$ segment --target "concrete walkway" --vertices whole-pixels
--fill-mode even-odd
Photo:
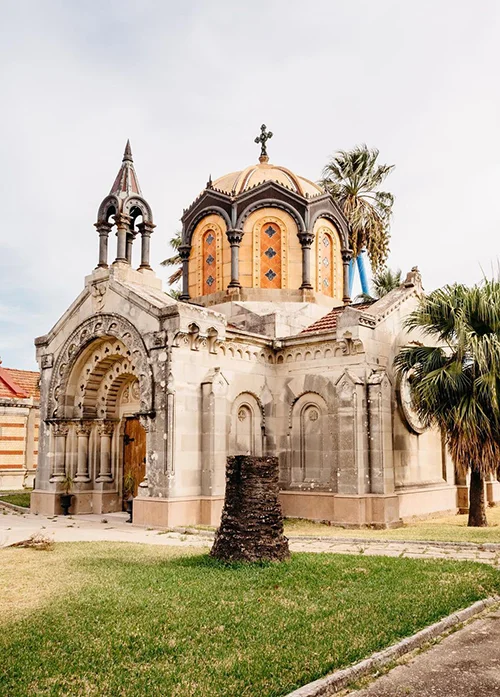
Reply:
[[[59,516],[48,517],[39,515],[18,513],[4,508],[0,510],[0,548],[28,538],[33,533],[41,533],[59,542],[76,541],[114,541],[205,548],[212,545],[213,534],[206,532],[196,534],[180,531],[167,531],[130,525],[125,522],[127,517],[127,513],[116,513],[101,515]],[[395,557],[432,558],[480,561],[500,568],[500,545],[469,545],[409,542],[366,541],[329,538],[309,538],[291,537],[290,542],[290,550],[295,551],[352,554],[363,554],[367,556],[379,555]]]
[[[388,674],[375,680],[368,688],[347,693],[352,697],[492,697],[500,694],[500,611],[488,613],[484,618],[472,622],[459,631],[443,639],[439,644],[391,670]]]

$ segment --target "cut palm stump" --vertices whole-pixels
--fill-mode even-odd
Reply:
[[[211,556],[226,562],[241,561],[249,562],[268,561],[284,561],[290,557],[287,538],[283,535],[283,521],[281,508],[278,498],[278,459],[274,457],[262,457],[238,455],[227,458],[225,501],[220,526],[216,533],[214,544],[210,552]]]

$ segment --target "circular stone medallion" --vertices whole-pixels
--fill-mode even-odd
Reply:
[[[405,424],[409,429],[411,431],[417,434],[421,434],[428,428],[418,414],[413,405],[411,395],[410,380],[407,374],[399,378],[396,392],[401,415]]]

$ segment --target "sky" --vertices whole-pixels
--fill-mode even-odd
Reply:
[[[156,227],[152,237],[152,264],[163,280],[169,273],[158,263],[170,253],[168,241],[180,227],[179,218],[208,180],[255,163],[259,153],[254,141],[263,122],[275,133],[269,145],[270,160],[314,181],[334,151],[365,143],[380,150],[380,162],[396,165],[384,187],[395,195],[389,266],[407,271],[417,264],[426,290],[457,281],[473,285],[498,267],[500,156],[500,3],[496,0],[349,0],[246,0],[84,0],[3,0],[0,28],[0,190],[3,211],[0,226],[0,355],[4,367],[36,369],[34,337],[46,334],[84,287],[84,278],[97,264],[98,238],[94,225],[101,200],[108,194],[120,165],[126,139],[130,139],[142,192],[152,206]]]

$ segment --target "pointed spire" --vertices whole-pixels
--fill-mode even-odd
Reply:
[[[110,195],[115,195],[123,198],[135,194],[142,197],[142,194],[134,167],[133,162],[130,141],[127,140],[121,167],[110,192]]]
[[[127,161],[133,162],[132,153],[130,144],[130,140],[128,138],[126,145],[124,153],[123,160],[124,162]]]

